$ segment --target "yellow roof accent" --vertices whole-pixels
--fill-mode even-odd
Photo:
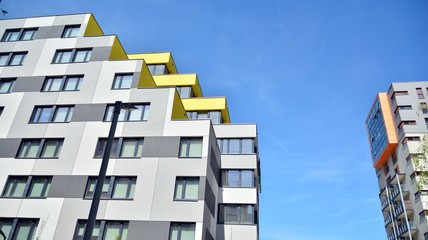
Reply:
[[[95,18],[91,13],[85,30],[84,36],[97,36],[104,35],[102,30],[97,22]]]
[[[138,88],[151,88],[156,87],[156,84],[150,72],[147,67],[146,63],[144,61],[143,63],[140,74],[140,78],[138,84]]]
[[[225,123],[230,123],[230,119],[226,98],[224,97],[212,97],[208,98],[187,98],[181,99],[182,102],[186,111],[221,111],[224,124]]]
[[[184,119],[188,119],[186,112],[180,97],[177,91],[175,91],[174,98],[173,106],[172,110],[171,119],[173,120]]]
[[[203,97],[202,91],[199,82],[198,78],[196,74],[167,74],[165,75],[154,75],[153,78],[157,86],[191,86],[195,97]]]
[[[114,36],[114,40],[110,54],[109,60],[128,60],[128,59],[127,55],[117,36]]]
[[[172,74],[177,74],[178,72],[173,58],[171,53],[169,52],[162,52],[158,53],[152,53],[132,54],[128,54],[128,58],[131,59],[144,59],[147,64],[166,64],[169,73]]]

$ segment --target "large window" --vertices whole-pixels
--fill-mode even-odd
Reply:
[[[20,146],[17,156],[17,158],[58,158],[63,143],[63,139],[23,139]]]
[[[117,221],[97,220],[95,223],[91,239],[96,240],[116,240],[118,239],[123,240],[127,240],[128,228],[128,222],[122,221]],[[79,220],[77,224],[73,240],[82,240],[86,223],[86,220]]]
[[[46,198],[51,184],[52,176],[9,176],[5,187],[3,191],[2,197],[19,198]]]
[[[176,87],[177,90],[181,98],[189,98],[193,97],[193,93],[192,88],[191,86],[182,86],[180,87]]]
[[[218,145],[222,154],[251,154],[257,152],[255,151],[254,140],[252,139],[218,139]]]
[[[38,219],[16,218],[0,218],[0,230],[4,233],[8,240],[30,240],[34,239],[34,238],[39,220]]]
[[[158,64],[156,65],[147,65],[147,66],[149,70],[152,75],[161,75],[168,74],[168,70],[165,64]]]
[[[110,157],[127,158],[141,158],[142,154],[143,144],[143,138],[115,138],[113,141],[110,153]],[[103,157],[105,146],[106,148],[107,139],[103,138],[98,140],[98,142],[95,153],[95,158]]]
[[[182,138],[180,142],[180,148],[179,157],[197,157],[197,158],[201,157],[202,153],[202,138]]]
[[[133,74],[116,74],[114,79],[112,89],[127,89],[131,88],[132,78],[133,78]]]
[[[10,93],[12,90],[16,80],[14,77],[13,79],[7,78],[4,78],[0,79],[0,94],[3,93]]]
[[[68,25],[70,26],[65,26],[64,31],[62,35],[62,38],[72,38],[77,37],[80,30],[80,25]]]
[[[149,113],[150,108],[150,104],[132,104],[132,106],[136,108],[134,109],[121,109],[119,116],[118,121],[147,121]],[[104,121],[111,121],[113,116],[114,106],[115,105],[108,105],[106,111],[104,118]]]
[[[219,206],[219,223],[230,224],[254,224],[255,222],[255,212],[254,207],[253,205],[249,205],[227,204],[222,204],[220,205]]]
[[[195,223],[171,223],[170,231],[169,240],[194,240],[195,238]]]
[[[178,177],[176,180],[175,189],[174,200],[197,200],[198,198],[199,182],[199,178],[197,177]]]
[[[7,29],[2,38],[2,41],[8,42],[11,41],[16,41],[33,40],[37,30],[36,28],[31,28],[27,29]]]
[[[93,49],[69,49],[67,50],[57,50],[53,59],[52,63],[58,64],[59,63],[75,63],[88,62],[90,58],[92,50]]]
[[[83,78],[82,74],[78,76],[66,76],[48,77],[46,78],[42,88],[42,92],[48,92],[67,91],[76,91],[80,90],[81,83],[83,79]]]
[[[219,111],[210,111],[204,112],[188,111],[190,112],[186,112],[189,119],[211,119],[212,123],[215,124],[219,124],[223,122],[222,119],[221,112]]]
[[[8,53],[0,53],[0,66],[18,66],[22,65],[26,55],[27,55],[27,52],[12,52]]]
[[[239,170],[234,170],[228,169],[226,170],[222,170],[222,187],[253,187],[255,186],[254,181],[254,170],[243,170],[245,169]]]
[[[34,109],[30,122],[33,123],[50,123],[54,122],[58,123],[59,122],[70,122],[74,110],[74,106],[36,106]]]
[[[103,185],[101,199],[133,199],[135,189],[136,181],[136,177],[112,176],[110,176],[105,178]],[[97,181],[97,177],[90,177],[88,181],[87,187],[86,189],[85,198],[92,198],[95,190],[95,186]]]

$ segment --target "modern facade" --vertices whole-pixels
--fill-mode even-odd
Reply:
[[[417,240],[428,239],[428,224],[427,220],[428,206],[428,136],[428,110],[427,106],[428,94],[428,82],[404,82],[392,84],[387,92],[378,93],[366,120],[366,126],[373,163],[377,175],[380,193],[379,194],[384,222],[388,240]]]
[[[179,74],[172,55],[168,52],[158,53],[127,54],[115,35],[104,35],[92,13],[4,20],[0,22],[0,228],[9,239],[81,239],[89,210],[111,121],[114,101],[120,101],[131,104],[135,109],[121,111],[102,193],[93,239],[162,240],[233,240],[237,239],[256,240],[259,234],[258,222],[260,183],[260,168],[258,152],[257,129],[255,124],[231,124],[226,97],[204,97],[196,74]]]

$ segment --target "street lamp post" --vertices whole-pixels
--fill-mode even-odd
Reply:
[[[115,132],[117,125],[118,119],[120,112],[124,105],[121,101],[116,101],[114,107],[113,115],[109,133],[103,155],[103,157],[94,192],[90,210],[87,222],[85,228],[84,233],[83,240],[91,240],[92,234],[94,227],[97,213],[101,197],[102,190],[105,178],[109,160],[110,154],[111,149],[114,138]]]

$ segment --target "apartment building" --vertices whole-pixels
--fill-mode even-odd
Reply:
[[[378,93],[366,120],[367,131],[372,158],[378,181],[380,191],[379,195],[386,233],[388,240],[417,240],[428,239],[428,225],[427,221],[428,205],[428,130],[428,110],[427,106],[428,94],[428,82],[401,82],[392,84],[387,92]]]
[[[256,124],[235,124],[231,122],[226,97],[204,97],[197,74],[180,74],[171,54],[167,52],[130,54],[125,52],[116,35],[105,35],[92,14],[66,15],[0,20],[0,228],[8,239],[82,239],[112,118],[113,106],[116,100],[129,104],[134,109],[122,109],[116,131],[92,239],[115,240],[206,240],[259,239],[258,221],[260,184],[260,168],[258,152],[257,129]]]

